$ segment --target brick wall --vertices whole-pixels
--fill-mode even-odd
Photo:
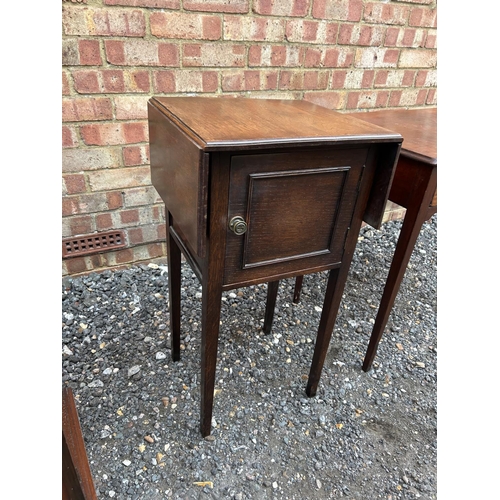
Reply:
[[[351,0],[73,0],[62,2],[62,105],[63,167],[62,232],[63,238],[111,230],[123,230],[127,246],[113,251],[63,259],[63,276],[157,259],[166,256],[164,210],[159,196],[151,185],[148,158],[147,100],[153,95],[191,94],[212,96],[235,95],[257,98],[303,99],[338,111],[351,111],[383,108],[436,106],[437,29],[436,2],[432,0],[379,1]],[[385,219],[401,216],[401,207],[388,206]]]

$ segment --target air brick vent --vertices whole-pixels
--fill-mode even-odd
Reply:
[[[62,244],[62,254],[63,258],[92,254],[122,248],[126,245],[123,231],[111,231],[107,232],[104,232],[63,239]]]

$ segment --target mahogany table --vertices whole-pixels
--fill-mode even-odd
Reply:
[[[201,434],[207,437],[211,429],[222,291],[260,283],[269,283],[264,328],[265,332],[270,332],[279,279],[328,270],[329,276],[306,392],[309,397],[315,395],[362,221],[366,220],[376,227],[380,226],[402,140],[400,134],[304,101],[266,100],[239,98],[175,97],[152,97],[148,103],[151,179],[166,206],[170,317],[173,360],[180,358],[180,318],[181,252],[202,284],[201,393]]]
[[[437,108],[423,108],[425,109],[395,110],[383,110],[372,112],[347,114],[365,121],[396,131],[402,135],[404,139],[388,199],[407,209],[391,265],[363,364],[363,371],[370,371],[377,349],[388,320],[422,225],[426,221],[437,212]],[[296,279],[293,302],[299,301],[303,277],[299,275]]]
[[[368,347],[363,364],[363,371],[370,371],[381,338],[393,306],[405,272],[423,223],[437,212],[437,108],[426,108],[422,109],[398,110],[385,110],[356,114],[356,118],[399,132],[404,139],[388,199],[407,209],[387,279]]]

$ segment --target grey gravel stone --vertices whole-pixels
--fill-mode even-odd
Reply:
[[[379,232],[368,226],[362,228],[315,398],[307,398],[305,391],[328,273],[305,275],[299,304],[292,304],[294,279],[281,280],[271,335],[262,334],[267,285],[255,285],[223,293],[215,392],[212,436],[203,440],[199,431],[201,308],[201,285],[187,263],[182,265],[181,314],[181,361],[171,360],[168,306],[168,271],[163,262],[62,280],[62,384],[72,388],[98,497],[123,500],[228,498],[293,500],[335,498],[358,499],[437,499],[437,215],[422,228],[371,371],[367,374],[360,370],[402,222],[386,222]]]

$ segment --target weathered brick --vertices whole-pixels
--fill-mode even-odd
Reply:
[[[114,210],[123,207],[123,196],[121,191],[110,191],[106,193],[106,194],[108,209],[110,210]]]
[[[93,191],[97,191],[115,189],[126,188],[149,185],[151,184],[150,174],[150,170],[149,166],[142,166],[138,167],[132,167],[104,170],[92,171],[88,173],[88,181],[90,186]]]
[[[70,236],[72,236],[90,233],[94,231],[94,226],[92,217],[89,215],[85,215],[83,216],[77,216],[69,217],[67,223],[68,221],[70,232]]]
[[[351,67],[354,61],[354,50],[350,47],[324,47],[312,48],[306,48],[304,63],[304,67],[308,68],[311,67],[319,67],[344,68]]]
[[[337,37],[339,28],[339,24],[335,22],[321,21],[315,21],[303,19],[288,20],[286,26],[286,40],[289,42],[312,43],[321,44],[333,44],[337,43]]]
[[[425,7],[423,8],[412,8],[409,17],[408,24],[409,26],[434,28],[437,27],[437,9],[430,9]]]
[[[96,145],[100,146],[105,145],[129,144],[139,142],[143,142],[147,140],[147,122],[131,122],[129,123],[114,123],[94,124],[84,125],[80,126],[80,132],[82,139],[86,145]]]
[[[280,19],[273,19],[260,17],[224,16],[223,33],[225,40],[247,41],[259,41],[280,42],[284,41],[285,27],[285,22]]]
[[[82,193],[86,191],[86,186],[85,179],[84,175],[80,174],[71,174],[67,175],[63,175],[63,194],[70,194],[68,195]]]
[[[115,107],[116,120],[124,120],[147,119],[147,103],[149,96],[116,95],[113,99]]]
[[[140,146],[127,146],[123,147],[123,160],[124,166],[131,166],[149,164],[149,145],[142,145]]]
[[[275,66],[296,67],[301,66],[304,57],[305,51],[304,47],[292,45],[255,45],[250,47],[249,54],[249,66],[265,66],[263,67]]]
[[[78,43],[79,60],[81,65],[102,65],[102,57],[101,59],[99,40],[79,40]]]
[[[179,49],[177,45],[172,43],[155,42],[146,40],[127,40],[123,41],[115,40],[106,40],[105,44],[106,58],[109,63],[117,65],[140,66],[178,66],[179,62]]]
[[[99,213],[101,214],[96,214],[95,219],[96,228],[98,231],[102,231],[107,230],[113,228],[113,221],[110,213]]]
[[[62,146],[65,148],[72,148],[77,146],[78,145],[78,141],[76,133],[74,127],[67,126],[63,126],[62,129]]]
[[[304,93],[304,100],[327,108],[337,110],[345,108],[345,93],[336,91],[319,91],[317,92],[308,92]]]
[[[215,92],[218,88],[218,73],[215,71],[183,70],[174,70],[170,71],[158,71],[153,74],[155,91],[161,93],[184,92]]]
[[[437,49],[437,37],[435,32],[427,32],[427,35],[425,39],[425,48],[433,49]]]
[[[127,208],[140,206],[145,205],[151,205],[159,203],[162,201],[155,188],[151,185],[152,186],[143,186],[135,188],[127,189],[123,190],[124,203]]]
[[[114,36],[143,37],[146,33],[146,26],[144,14],[141,10],[110,9],[97,8],[65,5],[63,8],[62,18],[64,34],[72,36]]]
[[[314,0],[312,14],[314,18],[329,19],[348,21],[360,21],[361,19],[363,8],[363,0],[337,0],[333,1],[329,0]]]
[[[437,105],[437,89],[429,89],[429,91],[428,91],[425,103],[428,105]]]
[[[437,86],[437,71],[419,70],[416,77],[415,81],[415,85],[419,87]]]
[[[347,89],[357,89],[368,88],[372,86],[374,78],[374,70],[350,70],[345,73],[344,87]]]
[[[402,68],[414,67],[415,68],[428,68],[435,67],[437,62],[437,56],[435,50],[420,49],[403,49],[400,56],[399,61],[399,67]]]
[[[378,46],[382,45],[385,35],[386,28],[382,26],[372,26],[352,24],[343,24],[339,26],[338,44],[345,45],[356,45],[369,46],[371,45]]]
[[[109,120],[113,118],[113,112],[110,98],[96,98],[81,98],[63,99],[63,112],[62,117],[64,122],[71,121],[88,121]]]
[[[62,73],[62,95],[70,95],[71,92],[70,87],[69,79],[68,75],[64,70]]]
[[[277,16],[291,16],[304,17],[308,13],[311,0],[254,0],[253,5],[253,11],[259,14]]]
[[[355,62],[355,67],[375,68],[396,67],[397,65],[399,54],[399,50],[393,49],[373,47],[363,48],[356,49]]]
[[[155,8],[176,9],[180,9],[180,0],[104,0],[104,5],[116,5],[138,7]]]
[[[123,210],[120,212],[120,216],[121,222],[122,224],[126,225],[139,222],[139,211],[136,209],[131,209],[127,210]]]
[[[150,16],[151,34],[157,37],[165,38],[184,39],[219,40],[221,37],[221,26],[222,24],[220,16],[189,13],[175,12],[153,12]]]
[[[222,91],[245,91],[268,90],[273,90],[277,89],[278,75],[278,70],[236,70],[232,71],[226,71],[222,73]]]
[[[406,24],[410,10],[408,6],[394,4],[394,2],[389,3],[373,2],[365,4],[363,17],[364,21],[371,23],[380,23],[388,25],[400,25],[402,26]]]
[[[245,65],[246,53],[246,49],[244,45],[234,45],[226,43],[207,43],[205,44],[186,44],[184,47],[183,62],[184,66],[222,67],[241,67]]]
[[[108,148],[92,148],[90,149],[81,148],[74,150],[65,150],[62,154],[62,168],[63,172],[79,172],[91,170],[116,168],[120,166],[120,157],[118,149]]]
[[[247,13],[249,10],[249,0],[183,0],[183,9],[195,11],[215,12],[236,13]]]
[[[80,64],[79,58],[78,45],[78,41],[75,39],[62,39],[62,66],[75,66]]]
[[[375,108],[386,107],[388,101],[389,95],[389,91],[361,91],[357,92],[348,92],[347,98],[346,109],[352,110],[359,109],[371,109]]]
[[[280,72],[279,89],[292,90],[299,90],[303,89],[308,90],[325,90],[328,85],[329,71],[289,71],[283,70]]]
[[[143,92],[148,93],[150,89],[149,72],[142,70],[118,70],[111,69],[107,70],[78,70],[73,72],[75,91],[81,94],[106,93]]]
[[[144,238],[142,228],[138,227],[136,228],[131,228],[127,230],[128,236],[128,241],[130,245],[136,245],[144,242]]]

